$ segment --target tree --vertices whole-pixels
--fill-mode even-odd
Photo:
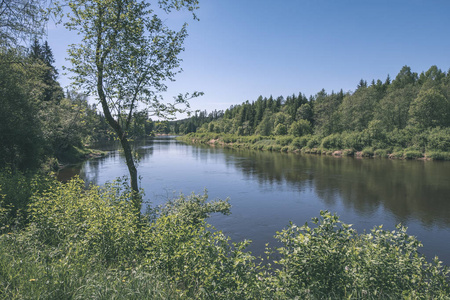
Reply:
[[[187,33],[185,23],[179,31],[170,30],[154,12],[151,4],[141,0],[69,0],[70,13],[69,20],[65,25],[71,30],[75,30],[83,37],[79,45],[71,45],[69,50],[70,60],[73,66],[69,70],[76,74],[73,78],[75,85],[96,96],[102,107],[106,120],[116,133],[124,151],[134,197],[135,209],[140,210],[141,200],[138,194],[138,177],[127,132],[140,102],[159,116],[164,117],[172,115],[179,110],[175,104],[186,103],[188,95],[179,95],[174,104],[164,104],[160,92],[166,91],[167,87],[164,82],[168,80],[174,80],[174,76],[180,71],[180,61],[179,54],[183,49],[183,43]],[[185,8],[192,12],[198,8],[198,0],[158,0],[159,7],[167,13]],[[194,92],[193,97],[200,94]]]
[[[326,136],[334,132],[338,132],[339,130],[338,112],[337,111],[340,104],[341,104],[344,97],[342,90],[337,94],[333,92],[328,96],[323,88],[316,96],[313,106],[313,110],[315,131],[316,134]]]
[[[410,118],[410,123],[415,126],[419,128],[425,128],[443,126],[449,126],[449,117],[450,103],[437,89],[431,88],[433,89],[425,90],[421,91],[416,99],[412,102],[409,110]]]
[[[31,46],[29,56],[35,61],[33,63],[42,64],[42,69],[46,71],[42,74],[41,80],[44,85],[44,92],[42,100],[47,102],[52,101],[56,103],[60,102],[64,96],[64,93],[58,81],[57,83],[58,72],[54,65],[55,62],[52,50],[46,41],[41,45],[37,39],[35,38]]]
[[[8,166],[14,169],[24,170],[30,168],[37,167],[41,161],[41,157],[43,152],[43,139],[41,127],[41,123],[38,117],[38,108],[36,99],[42,92],[40,88],[39,75],[42,70],[39,67],[27,62],[26,58],[18,56],[13,53],[4,54],[0,53],[0,150],[0,168]],[[8,63],[11,61],[16,61],[21,63]]]
[[[304,119],[300,119],[299,121],[296,121],[292,123],[290,128],[289,130],[289,134],[299,137],[307,134],[311,134],[312,133],[312,129],[311,125],[309,121]]]
[[[52,2],[50,2],[43,0],[4,0],[0,2],[0,45],[4,47],[12,47],[18,45],[21,41],[26,40],[31,37],[42,36],[44,33],[44,26],[46,23],[51,12],[57,12],[60,7],[54,6],[50,9],[51,5],[47,4]]]

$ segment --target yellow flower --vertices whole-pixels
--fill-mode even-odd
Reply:
[[[37,281],[37,280],[33,278],[28,281],[33,282]]]

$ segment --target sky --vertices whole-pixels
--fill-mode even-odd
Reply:
[[[163,95],[169,101],[179,93],[202,91],[205,95],[190,101],[192,110],[223,110],[246,101],[254,101],[260,96],[285,96],[301,93],[308,97],[324,89],[329,93],[333,91],[354,91],[361,78],[368,81],[380,79],[384,81],[388,74],[393,80],[402,67],[406,65],[419,74],[434,65],[446,72],[450,69],[450,0],[287,0],[277,1],[255,0],[200,0],[200,8],[196,13],[200,21],[193,20],[188,12],[163,15],[162,19],[172,28],[179,28],[184,21],[188,23],[188,36],[185,42],[185,50],[181,55],[183,72],[176,77],[176,82],[168,84],[169,90]],[[69,32],[61,25],[49,25],[47,39],[54,53],[57,68],[63,73],[62,66],[70,63],[66,61],[68,44],[76,42],[79,38],[74,32]],[[61,86],[69,86],[68,76],[60,75]]]

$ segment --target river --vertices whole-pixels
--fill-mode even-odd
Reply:
[[[301,225],[319,215],[320,209],[337,213],[343,222],[350,224],[360,232],[368,231],[377,225],[383,224],[385,229],[393,230],[399,222],[408,227],[408,233],[417,237],[425,246],[420,250],[430,259],[437,255],[446,265],[450,265],[450,163],[446,162],[375,159],[337,158],[326,156],[292,154],[247,150],[238,150],[188,145],[169,137],[159,137],[134,144],[139,155],[138,172],[142,178],[141,185],[152,205],[158,205],[179,194],[202,193],[206,187],[210,199],[229,197],[232,207],[230,216],[214,215],[208,221],[236,241],[247,239],[253,240],[249,250],[256,255],[262,254],[266,243],[276,246],[274,235],[292,222]],[[80,165],[64,169],[59,173],[59,179],[64,180],[78,173],[87,183],[102,184],[128,174],[124,158],[115,144],[101,145],[104,150],[112,151],[107,157],[87,161]]]

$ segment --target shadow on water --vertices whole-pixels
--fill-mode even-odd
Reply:
[[[358,159],[345,157],[339,158],[324,156],[275,153],[259,151],[235,150],[226,150],[227,156],[226,163],[234,166],[243,172],[246,178],[257,181],[261,185],[265,183],[281,185],[285,183],[291,188],[300,192],[313,188],[320,199],[328,204],[334,204],[339,198],[347,209],[353,209],[361,213],[369,213],[375,211],[382,205],[394,214],[399,222],[404,222],[410,219],[420,219],[423,225],[435,225],[448,227],[450,223],[450,166],[447,162],[391,160],[385,159]]]

